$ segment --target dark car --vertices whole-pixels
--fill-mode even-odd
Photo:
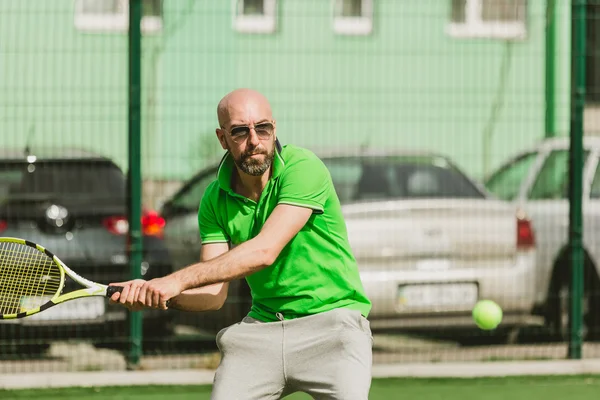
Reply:
[[[128,230],[126,177],[122,170],[110,159],[86,153],[71,151],[47,155],[0,152],[0,236],[23,238],[42,245],[54,253],[71,269],[90,280],[106,284],[130,279],[131,274],[127,254],[127,236]],[[27,318],[0,322],[0,348],[28,344],[44,347],[53,340],[85,338],[99,345],[113,345],[128,346],[129,314],[125,308],[109,304],[107,299],[96,297],[67,302],[37,315]],[[143,260],[140,270],[144,279],[164,276],[172,271],[172,265],[163,238],[164,219],[154,211],[144,209],[142,218],[143,238]],[[171,333],[172,313],[149,310],[143,313],[145,338],[162,336]],[[74,282],[64,288],[68,292],[78,287]]]

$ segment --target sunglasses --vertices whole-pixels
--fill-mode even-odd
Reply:
[[[234,142],[238,143],[242,143],[247,140],[250,135],[251,126],[235,126],[228,131],[230,136]],[[273,134],[275,129],[273,123],[269,122],[265,122],[254,125],[253,129],[260,140],[266,140],[270,139]],[[222,129],[226,131],[228,130]]]

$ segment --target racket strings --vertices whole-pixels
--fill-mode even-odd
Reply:
[[[59,268],[50,257],[34,248],[21,243],[0,243],[0,314],[14,314],[37,308],[46,303],[48,299],[60,290],[61,273]]]
[[[15,253],[13,250],[2,258],[2,252],[0,249],[0,269],[2,276],[0,279],[0,292],[2,295],[4,306],[0,305],[0,313],[8,312],[13,313],[30,309],[37,308],[47,300],[47,294],[54,294],[58,289],[60,278],[60,272],[58,272],[58,280],[51,281],[54,277],[52,273],[52,268],[48,265],[48,261],[42,259],[45,258],[49,260],[46,256],[39,257],[40,253],[35,257],[35,250],[33,248],[34,253],[26,252]],[[6,308],[9,310],[2,310],[1,308]]]

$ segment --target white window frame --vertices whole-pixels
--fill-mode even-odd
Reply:
[[[462,38],[487,38],[510,39],[524,39],[527,33],[526,22],[517,21],[509,22],[491,22],[482,20],[482,4],[481,0],[466,0],[465,9],[465,22],[459,23],[451,21],[447,28],[447,33],[452,36]]]
[[[264,15],[243,15],[243,4],[244,0],[232,0],[233,12],[233,27],[236,31],[244,33],[274,33],[276,29],[277,4],[277,0],[264,0]]]
[[[128,31],[129,23],[129,11],[128,0],[119,0],[123,10],[122,12],[109,15],[107,14],[88,14],[84,13],[82,0],[75,0],[74,25],[80,31],[97,33],[112,32],[122,33]],[[162,17],[150,16],[143,16],[141,22],[141,29],[143,33],[155,33],[162,30]]]
[[[336,34],[347,35],[368,35],[372,33],[373,27],[373,0],[361,0],[361,17],[347,17],[341,16],[341,9],[343,0],[333,0],[332,4],[333,8],[333,29]]]

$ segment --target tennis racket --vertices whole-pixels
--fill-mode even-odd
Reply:
[[[117,286],[109,286],[90,281],[80,276],[70,269],[55,255],[40,245],[23,239],[7,237],[0,237],[0,320],[22,318],[34,315],[66,301],[93,296],[100,296],[109,297],[116,292],[121,292],[124,288]],[[67,276],[80,284],[84,288],[62,294]]]

